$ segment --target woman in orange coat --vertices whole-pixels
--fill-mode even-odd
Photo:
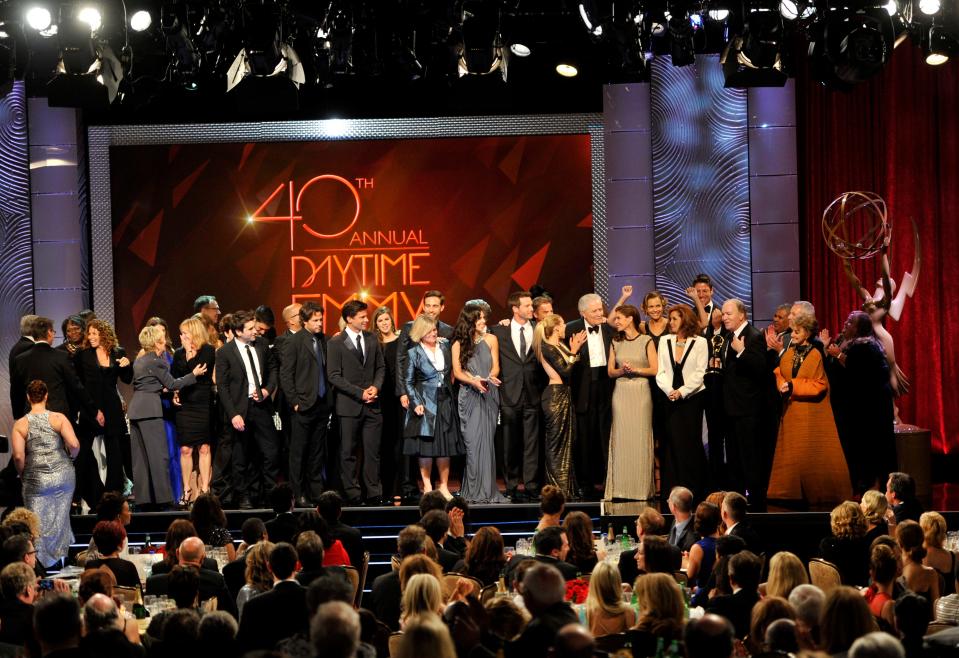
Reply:
[[[768,494],[770,500],[806,502],[811,509],[829,509],[836,503],[850,498],[852,491],[849,473],[838,435],[829,399],[828,384],[821,353],[811,345],[811,339],[815,331],[816,319],[810,315],[800,315],[792,322],[792,342],[781,358],[779,367],[775,371],[778,389],[784,397],[784,411],[779,431]]]

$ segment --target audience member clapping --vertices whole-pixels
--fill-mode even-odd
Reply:
[[[596,636],[621,633],[634,626],[636,622],[636,611],[623,601],[623,590],[618,571],[615,567],[605,562],[598,562],[593,569],[589,584],[589,591],[586,602],[586,614],[588,626],[591,633]]]
[[[846,654],[856,639],[879,629],[864,598],[855,588],[840,586],[831,591],[826,597],[820,620],[820,630],[821,636],[819,645],[822,651],[834,656]]]
[[[640,615],[638,621],[629,634],[636,656],[649,656],[655,654],[658,642],[661,638],[666,646],[673,641],[682,639],[685,620],[683,595],[679,585],[671,575],[662,573],[642,575],[635,581],[634,590]]]

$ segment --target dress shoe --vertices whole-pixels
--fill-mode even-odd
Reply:
[[[242,497],[237,500],[236,507],[242,510],[248,510],[253,509],[253,505],[248,497]]]

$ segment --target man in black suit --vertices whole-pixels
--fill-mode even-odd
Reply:
[[[710,277],[704,273],[700,273],[694,278],[690,296],[692,300],[693,309],[703,327],[703,335],[710,337],[713,333],[711,326],[711,315],[714,308],[716,308],[716,302],[713,301],[713,285]],[[698,310],[701,305],[702,309]]]
[[[767,454],[769,449],[764,421],[768,391],[772,374],[766,368],[766,342],[762,332],[747,321],[745,304],[737,299],[730,299],[723,304],[722,311],[724,327],[729,333],[723,360],[723,399],[726,418],[725,428],[727,457],[733,489],[746,495],[756,511],[764,511],[766,489],[769,475]]]
[[[581,317],[566,324],[566,336],[568,340],[578,333],[587,331],[587,339],[579,350],[579,361],[574,365],[571,384],[571,391],[576,413],[576,436],[574,448],[574,461],[576,477],[588,500],[600,497],[595,486],[603,487],[606,479],[611,418],[612,383],[607,372],[607,360],[613,336],[613,330],[605,320],[602,298],[593,293],[584,295],[579,299],[578,306]]]
[[[275,337],[273,345],[279,359],[283,349],[283,345],[287,340],[291,338],[303,328],[303,324],[300,318],[300,310],[303,306],[298,303],[293,303],[284,308],[281,315],[287,329]]]
[[[272,349],[278,364],[278,370],[282,377],[283,369],[283,358],[286,342],[302,329],[302,323],[299,316],[301,304],[295,302],[285,307],[280,315],[287,329],[275,337],[272,344]],[[284,451],[288,452],[292,434],[291,407],[284,392],[281,380],[281,386],[274,399],[274,404],[280,416],[282,423],[281,435]]]
[[[894,472],[889,475],[886,486],[885,496],[894,514],[897,523],[909,520],[918,522],[924,509],[916,496],[916,488],[914,479],[909,474],[902,472]]]
[[[245,583],[246,559],[252,546],[262,541],[269,541],[269,537],[264,523],[260,518],[252,517],[245,520],[241,526],[242,552],[236,559],[224,565],[222,571],[225,582],[233,601]]]
[[[237,638],[239,642],[247,651],[264,650],[272,650],[279,641],[299,633],[306,632],[309,624],[306,602],[306,589],[295,580],[295,570],[298,557],[294,547],[286,543],[278,543],[269,555],[269,567],[274,579],[274,584],[271,590],[251,599],[245,604]]]
[[[286,542],[291,544],[299,529],[297,519],[293,512],[294,508],[294,497],[292,487],[287,483],[279,483],[269,493],[270,504],[276,516],[264,524],[268,535],[273,543]]]
[[[304,328],[283,342],[280,376],[281,387],[291,411],[292,430],[289,454],[289,475],[298,507],[308,507],[313,505],[325,488],[324,471],[327,460],[327,432],[332,412],[333,392],[326,375],[327,343],[323,330],[323,308],[313,301],[308,301],[300,308],[300,315]]]
[[[528,623],[519,637],[505,646],[505,655],[509,658],[546,658],[561,628],[569,624],[577,624],[579,620],[569,603],[565,601],[565,584],[563,576],[555,567],[546,564],[532,566],[525,574],[522,583],[522,593],[524,605],[532,616],[532,620]]]
[[[316,510],[327,524],[330,537],[335,540],[340,540],[350,559],[350,563],[358,568],[361,564],[364,550],[361,531],[342,522],[342,499],[336,491],[330,490],[322,493],[317,502]]]
[[[433,540],[437,553],[437,561],[445,573],[451,572],[462,556],[445,548],[445,544],[450,526],[449,516],[445,511],[437,510],[430,510],[420,521],[428,536]]]
[[[385,624],[394,632],[399,630],[399,620],[401,612],[401,602],[402,594],[399,576],[399,569],[391,569],[390,571],[377,577],[373,582],[370,594],[364,604],[375,614],[376,618]],[[410,525],[399,532],[397,539],[397,550],[400,563],[408,557],[426,552],[426,533],[422,526],[416,525]]]
[[[44,317],[38,317],[33,320],[32,333],[34,344],[15,358],[11,379],[11,389],[12,413],[17,420],[30,410],[26,397],[26,388],[32,380],[40,380],[46,383],[48,391],[47,409],[71,417],[71,401],[88,413],[91,418],[95,417],[100,426],[104,426],[104,417],[80,382],[67,352],[52,347],[55,334],[52,321]]]
[[[38,316],[30,314],[23,316],[20,321],[20,337],[10,350],[8,358],[8,375],[12,378],[14,371],[14,362],[17,356],[34,346],[33,331],[33,325]],[[10,391],[11,399],[11,407],[15,416],[18,412],[19,407],[14,402],[14,389],[11,385]]]
[[[726,534],[741,538],[749,551],[760,555],[764,550],[764,544],[761,538],[748,521],[748,507],[745,497],[735,492],[728,492],[725,497],[721,509],[721,517],[727,528]]]
[[[414,320],[410,320],[403,325],[399,334],[395,373],[395,393],[404,409],[408,409],[409,399],[405,381],[408,361],[408,350],[416,346],[409,337]],[[419,475],[416,457],[402,456],[398,465],[401,493],[405,504],[415,504],[419,497]],[[448,339],[452,338],[453,327],[438,319],[445,307],[445,297],[440,290],[429,290],[424,293],[421,303],[421,312],[436,320],[438,337]],[[402,435],[395,440],[402,441]]]
[[[678,548],[683,552],[688,552],[698,539],[694,526],[693,511],[693,493],[685,487],[678,486],[673,488],[668,497],[667,504],[670,512],[673,516],[674,520],[669,532],[668,539],[669,544]]]
[[[296,580],[304,587],[308,588],[315,580],[328,576],[333,576],[342,580],[346,583],[351,583],[344,568],[340,566],[323,566],[325,552],[322,540],[315,531],[304,531],[297,536],[296,549],[300,565],[300,570],[296,576]],[[350,584],[348,592],[352,595],[352,585]],[[352,596],[347,600],[352,601]]]
[[[345,330],[328,341],[328,354],[327,373],[329,382],[335,390],[335,409],[340,425],[340,474],[348,504],[355,505],[362,504],[361,487],[357,477],[357,453],[362,444],[363,456],[362,471],[366,502],[371,505],[382,504],[382,491],[379,469],[379,452],[383,422],[378,396],[385,377],[385,365],[383,353],[375,336],[366,330],[369,321],[366,302],[352,300],[343,305],[342,317],[346,324]]]
[[[498,340],[498,346],[501,384],[500,388],[501,418],[503,430],[503,460],[507,493],[515,502],[537,501],[539,488],[540,432],[539,423],[541,394],[543,387],[543,373],[532,347],[534,326],[532,297],[528,291],[516,291],[509,296],[507,303],[512,312],[512,317],[507,326],[497,325],[491,330]],[[524,492],[516,491],[521,477],[524,485]]]
[[[743,551],[731,557],[729,563],[729,578],[734,594],[714,597],[706,604],[706,611],[717,614],[727,619],[732,623],[736,637],[742,638],[749,634],[752,610],[754,606],[761,598],[758,591],[762,567],[761,559],[749,551]]]
[[[232,473],[238,508],[251,509],[251,497],[259,501],[262,493],[275,485],[280,474],[278,437],[273,418],[274,409],[271,396],[277,388],[277,365],[272,353],[265,341],[256,339],[255,319],[251,311],[243,310],[233,313],[232,324],[234,339],[222,347],[217,354],[215,370],[220,402],[233,429]]]
[[[555,567],[567,581],[577,578],[578,571],[575,566],[565,561],[569,551],[569,543],[565,529],[560,526],[551,526],[541,530],[534,535],[533,544],[535,555],[531,558],[526,555],[515,555],[506,566],[505,575],[507,582],[512,582],[512,574],[518,564],[524,560],[531,559]]]
[[[191,566],[197,570],[199,579],[199,600],[204,601],[213,597],[217,597],[217,609],[224,610],[235,616],[237,615],[235,599],[231,597],[223,576],[218,572],[201,568],[205,557],[205,548],[202,540],[197,537],[188,537],[182,541],[176,552],[179,566]],[[168,594],[170,573],[150,576],[146,582],[146,594],[164,596]]]

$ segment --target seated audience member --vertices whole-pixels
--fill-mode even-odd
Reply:
[[[636,560],[639,573],[671,573],[680,569],[682,562],[682,556],[678,548],[670,544],[663,536],[647,535],[642,539],[636,553]]]
[[[825,595],[821,589],[811,584],[798,585],[789,596],[788,600],[796,612],[796,625],[797,637],[800,647],[807,651],[815,651],[819,646],[821,638],[820,624],[825,603]]]
[[[33,626],[42,657],[71,658],[78,658],[84,654],[79,649],[83,626],[80,607],[75,599],[64,593],[51,593],[36,602],[34,611]]]
[[[218,609],[224,610],[232,614],[236,614],[235,600],[230,597],[223,576],[217,572],[201,568],[202,563],[205,556],[205,548],[201,539],[197,537],[188,537],[182,541],[177,551],[178,561],[179,566],[191,566],[198,570],[199,584],[199,597],[200,603],[216,596]],[[159,596],[168,595],[169,591],[169,574],[150,575],[146,582],[146,594]]]
[[[485,606],[489,621],[489,631],[497,643],[497,650],[503,647],[505,642],[512,641],[520,635],[528,620],[528,613],[517,605],[512,599],[501,597],[496,597]]]
[[[245,583],[240,590],[236,599],[236,604],[238,615],[241,620],[245,604],[250,600],[272,589],[274,580],[269,565],[269,557],[275,545],[269,541],[263,541],[252,546],[246,553]]]
[[[103,594],[110,598],[113,598],[113,589],[116,585],[116,579],[112,572],[106,567],[102,567],[98,569],[85,570],[80,577],[77,593],[78,602],[82,607],[95,593]]]
[[[309,622],[306,611],[306,590],[295,579],[295,571],[298,558],[294,547],[286,543],[280,543],[275,545],[269,556],[269,567],[274,579],[273,589],[246,602],[237,638],[246,651],[259,649],[268,650],[273,649],[280,640],[291,636],[298,632],[306,632]]]
[[[280,483],[273,487],[268,495],[275,517],[265,523],[268,535],[273,543],[286,542],[292,544],[298,531],[298,524],[297,519],[293,512],[294,508],[294,495],[292,487],[287,483]]]
[[[205,493],[198,496],[194,502],[190,512],[190,520],[193,524],[197,532],[197,536],[207,545],[213,548],[225,548],[227,553],[227,559],[231,561],[236,559],[236,552],[232,537],[227,529],[227,520],[218,497],[211,493]]]
[[[392,658],[456,658],[457,654],[448,628],[436,615],[427,615],[414,618],[404,632],[401,638],[397,652]]]
[[[886,486],[885,497],[893,511],[897,524],[907,520],[918,521],[923,511],[921,504],[916,496],[914,479],[908,474],[901,472],[893,472],[889,476]]]
[[[36,558],[37,552],[33,543],[30,537],[29,531],[13,533],[8,526],[1,529],[12,533],[4,538],[2,546],[2,566],[16,562],[23,562],[27,564],[36,572],[38,563]]]
[[[330,532],[325,520],[316,510],[308,510],[299,516],[299,532],[312,531],[316,533],[322,541],[324,546],[323,566],[352,566],[351,558],[340,540],[334,539]]]
[[[877,545],[872,549],[869,570],[871,584],[864,593],[865,598],[871,612],[876,618],[885,622],[891,630],[894,626],[894,605],[893,590],[898,568],[897,562],[892,549],[884,545]]]
[[[300,533],[297,537],[296,548],[300,563],[300,570],[295,578],[302,586],[307,587],[316,579],[327,574],[335,575],[344,580],[348,580],[345,570],[338,566],[324,567],[324,545],[319,535],[311,530]]]
[[[795,554],[786,551],[782,551],[773,555],[769,563],[768,581],[761,588],[766,596],[788,598],[795,587],[809,582],[805,567]]]
[[[709,600],[705,607],[707,611],[726,617],[733,625],[737,639],[748,635],[750,625],[752,608],[760,599],[758,589],[762,566],[760,559],[747,550],[732,556],[729,561],[728,576],[733,593],[729,595],[721,595]]]
[[[535,554],[531,559],[553,566],[557,568],[566,580],[571,580],[576,578],[578,574],[576,567],[565,561],[569,550],[568,538],[564,528],[557,526],[550,526],[536,533],[533,539],[533,546]],[[519,561],[531,558],[527,556],[515,555],[507,565],[507,577],[511,576],[511,571]]]
[[[683,634],[686,658],[730,658],[733,652],[734,642],[734,630],[727,619],[713,614],[706,614],[702,618],[692,620],[687,624]]]
[[[685,618],[684,602],[682,592],[678,584],[671,575],[662,573],[642,575],[636,581],[634,587],[639,614],[639,618],[634,628],[628,632],[635,656],[647,656],[655,654],[658,642],[661,638],[667,648],[673,640],[682,640]]]
[[[896,600],[894,609],[895,619],[895,629],[901,634],[902,642],[907,658],[919,658],[924,655],[923,648],[923,639],[926,634],[930,620],[930,611],[927,601],[917,594],[907,591]]]
[[[322,656],[326,658],[352,658],[356,656],[360,643],[360,635],[361,627],[359,614],[346,602],[336,601],[322,603],[311,617],[309,636],[316,656]]]
[[[439,563],[443,569],[444,573],[452,571],[461,556],[446,549],[444,545],[450,527],[449,514],[445,510],[432,510],[426,513],[419,522],[425,528],[427,536],[435,543]]]
[[[594,546],[593,525],[588,515],[579,511],[573,511],[568,514],[564,520],[563,527],[566,531],[569,544],[569,549],[566,561],[571,564],[582,574],[591,573],[599,559]]]
[[[197,536],[195,529],[190,521],[183,519],[176,519],[170,525],[166,533],[166,540],[164,550],[164,558],[159,562],[154,563],[151,570],[152,576],[170,572],[172,568],[178,564],[176,552],[184,539]],[[204,558],[201,568],[219,571],[217,563],[213,558]]]
[[[250,548],[260,542],[269,540],[265,525],[261,519],[253,517],[245,520],[241,527],[242,540],[237,558],[223,566],[223,576],[232,599],[235,601],[240,590],[245,583],[246,557]]]
[[[717,491],[711,493],[707,496],[705,501],[716,505],[721,510],[726,495],[726,491]],[[725,535],[728,529],[725,522],[721,522],[720,528],[722,536]]]
[[[403,560],[398,571],[401,591],[405,592],[408,581],[415,575],[422,574],[431,575],[438,581],[442,582],[443,575],[440,567],[433,559],[424,554],[410,556]]]
[[[402,593],[400,581],[400,575],[398,570],[392,570],[377,577],[372,584],[370,595],[367,599],[369,609],[394,632],[399,630],[400,605]],[[424,529],[417,525],[411,525],[400,531],[397,540],[398,553],[401,567],[404,561],[411,556],[425,553],[427,536]]]
[[[764,545],[759,535],[752,527],[748,520],[748,504],[746,498],[737,492],[727,492],[723,499],[721,508],[722,520],[727,527],[726,534],[740,537],[746,543],[746,550],[758,555],[764,551]]]
[[[943,548],[947,531],[947,524],[942,515],[937,512],[926,512],[921,515],[919,523],[924,535],[924,541],[923,545],[926,550],[926,556],[923,560],[923,564],[936,570],[941,577],[943,586],[940,592],[942,596],[949,595],[956,592],[956,554]]]
[[[700,538],[692,544],[688,554],[687,575],[690,588],[705,587],[707,583],[716,559],[716,545],[721,535],[720,527],[722,523],[720,509],[715,504],[704,502],[698,505],[692,518],[692,523],[685,526],[681,532],[681,536],[691,536]]]
[[[767,628],[764,640],[767,651],[782,654],[798,654],[800,649],[796,622],[790,619],[778,619],[770,623]]]
[[[820,620],[820,649],[830,655],[845,654],[857,639],[878,629],[877,624],[864,598],[856,589],[846,586],[840,586],[831,591],[826,597]]]
[[[201,617],[198,632],[198,652],[200,656],[223,658],[239,658],[241,651],[237,640],[238,624],[235,618],[223,611],[217,610],[206,613]]]
[[[856,640],[850,648],[848,654],[848,658],[906,658],[907,654],[902,643],[890,634],[883,632],[872,632]]]
[[[175,610],[191,610],[198,611],[199,605],[199,570],[194,566],[185,566],[175,565],[168,575],[167,584],[167,596],[175,602]],[[149,624],[145,634],[152,640],[159,640],[163,635],[163,626],[173,611],[167,610],[151,616]]]
[[[835,565],[839,572],[842,584],[853,586],[866,586],[868,579],[868,555],[869,547],[865,540],[866,526],[865,519],[859,505],[851,501],[845,501],[833,509],[830,515],[831,536],[825,537],[820,543],[820,556]]]
[[[668,509],[675,519],[669,531],[668,538],[669,543],[677,547],[683,552],[690,552],[693,545],[702,536],[694,532],[693,507],[693,494],[687,487],[677,486],[672,489],[667,500]]]
[[[640,543],[646,535],[663,536],[666,531],[665,519],[659,511],[651,507],[647,507],[636,519],[637,537]],[[638,549],[634,549],[629,551],[625,551],[620,554],[618,565],[622,582],[629,584],[633,583],[639,574],[639,570],[637,566],[636,553]]]
[[[910,520],[899,523],[896,529],[896,539],[900,547],[903,563],[902,582],[905,588],[921,596],[926,600],[930,618],[936,601],[939,597],[939,574],[934,568],[923,565],[923,560],[926,556],[923,533],[919,523]]]
[[[465,574],[477,579],[485,586],[492,585],[498,581],[506,562],[504,541],[499,530],[493,526],[483,526],[474,535],[469,545],[464,559],[457,562],[453,569],[454,572]]]
[[[151,645],[150,654],[151,658],[155,655],[159,658],[200,658],[197,653],[199,632],[200,615],[194,609],[178,609],[167,612],[162,625],[159,629],[160,635]]]
[[[403,629],[410,619],[420,616],[433,614],[438,616],[442,613],[444,605],[441,582],[434,575],[418,573],[412,576],[405,582],[401,604],[400,628]]]
[[[33,637],[32,630],[34,603],[37,598],[37,578],[32,568],[24,562],[14,562],[4,567],[0,574],[0,591],[4,597],[0,601],[0,642],[13,645],[22,646]]]
[[[527,570],[540,563],[530,558],[518,561],[515,567],[508,582],[510,589],[513,593],[512,601],[520,610],[523,614],[527,622],[530,617],[529,611],[525,609],[525,604],[523,600],[523,581]]]
[[[870,545],[879,536],[888,535],[889,529],[889,519],[892,515],[887,501],[883,493],[875,490],[867,490],[863,495],[860,503],[860,507],[866,522],[865,542]]]
[[[330,490],[321,494],[317,503],[316,511],[320,514],[326,523],[330,537],[335,540],[339,540],[349,557],[349,564],[357,566],[362,564],[363,551],[362,536],[359,530],[343,523],[341,519],[342,513],[342,499],[336,491]],[[330,547],[324,542],[324,548],[328,552]]]
[[[622,582],[615,567],[605,562],[599,562],[594,566],[589,582],[589,590],[585,607],[587,620],[590,632],[596,636],[622,633],[636,624],[636,611],[623,600]]]
[[[527,570],[523,580],[523,601],[532,618],[519,637],[505,646],[505,655],[509,658],[545,658],[560,629],[568,624],[579,622],[577,616],[569,604],[564,601],[566,588],[563,575],[554,565],[543,563],[532,566]],[[537,536],[551,529],[548,528],[539,532]]]
[[[139,644],[139,634],[136,623],[124,617],[114,600],[102,594],[95,594],[83,605],[83,615],[86,632],[81,640],[80,646],[84,653],[92,657],[107,656],[120,658],[129,657],[139,657],[144,655],[143,649]],[[136,638],[135,642],[130,641],[131,631],[135,631]]]
[[[87,560],[85,569],[95,569],[101,566],[107,566],[113,573],[119,586],[128,587],[140,587],[140,576],[133,562],[119,557],[120,552],[124,547],[126,540],[126,532],[122,524],[117,521],[99,521],[93,529],[93,539],[102,557],[94,560]]]
[[[446,502],[445,510],[449,518],[450,526],[444,546],[447,550],[457,554],[461,558],[465,556],[469,541],[466,536],[466,526],[469,514],[469,503],[464,498],[457,496]]]
[[[346,605],[352,610],[353,593],[351,584],[343,578],[329,575],[325,575],[313,581],[307,591],[306,597],[308,618],[314,620],[320,607],[330,602],[338,602]],[[324,653],[314,654],[310,634],[306,632],[302,632],[280,641],[277,645],[276,650],[291,658],[312,658],[316,655],[327,655]],[[375,648],[371,650],[371,654],[375,654]]]
[[[751,613],[747,646],[753,656],[770,651],[769,647],[765,645],[765,638],[768,627],[774,622],[781,619],[795,621],[795,611],[785,598],[777,596],[767,596],[758,601],[754,606]]]
[[[553,658],[594,658],[595,640],[592,634],[579,624],[568,624],[559,630],[554,645],[551,649],[550,654]]]
[[[124,527],[129,525],[132,519],[132,515],[127,498],[118,492],[108,491],[104,492],[97,506],[96,515],[97,522],[102,521],[119,521]],[[94,540],[91,536],[87,551],[86,560],[102,557],[97,548]]]
[[[566,497],[562,490],[553,485],[546,485],[541,489],[540,508],[541,517],[536,528],[536,533],[548,527],[559,526],[561,523],[561,517],[565,509]]]
[[[731,535],[724,535],[717,540],[716,547],[717,559],[705,587],[701,587],[694,595],[690,604],[694,607],[704,607],[709,599],[714,596],[725,595],[731,595],[733,591],[729,583],[729,562],[732,556],[746,550],[744,540],[739,537]]]

